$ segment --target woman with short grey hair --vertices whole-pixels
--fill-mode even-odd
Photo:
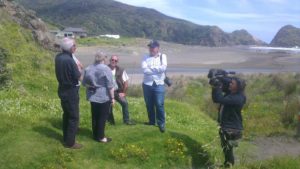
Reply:
[[[95,59],[94,64],[88,66],[84,71],[83,84],[86,88],[86,92],[87,100],[89,100],[91,104],[92,122],[92,126],[93,136],[95,140],[103,143],[107,143],[113,140],[105,136],[105,123],[109,115],[109,111],[111,104],[115,103],[114,97],[113,78],[112,73],[109,67],[105,64],[107,57],[103,52],[97,51],[95,55]]]
[[[99,50],[100,51],[97,51],[95,55],[95,59],[94,63],[97,64],[101,63],[102,61],[105,65],[105,63],[107,60],[107,56],[106,56],[104,52],[103,54],[103,52]]]

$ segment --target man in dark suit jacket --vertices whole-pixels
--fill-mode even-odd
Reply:
[[[78,149],[82,147],[82,145],[75,142],[75,136],[78,129],[79,119],[79,92],[78,94],[79,86],[79,79],[81,75],[75,61],[74,60],[72,55],[76,50],[76,45],[74,39],[64,38],[61,44],[62,52],[57,55],[55,59],[55,67],[56,77],[59,83],[58,88],[58,94],[61,101],[61,106],[63,110],[63,136],[64,146],[67,148]]]

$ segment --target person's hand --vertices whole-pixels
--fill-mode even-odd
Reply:
[[[111,103],[113,106],[115,104],[115,100],[116,99],[112,98]]]
[[[223,87],[223,85],[221,83],[220,85],[212,86],[213,89],[222,89]]]
[[[119,93],[119,97],[123,98],[124,97],[126,96],[126,93]]]
[[[158,67],[156,66],[152,66],[149,68],[153,71],[151,72],[158,72]]]
[[[84,69],[83,65],[79,62],[77,63],[77,67],[80,73],[82,74],[84,70]]]
[[[91,85],[86,84],[86,87],[91,90],[94,89],[96,89],[96,87]]]

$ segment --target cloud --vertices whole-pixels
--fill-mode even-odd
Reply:
[[[288,1],[286,0],[261,0],[264,1],[266,3],[276,3],[280,4],[285,3]]]
[[[185,7],[186,3],[184,0],[172,0],[174,1],[168,0],[116,0],[116,1],[132,5],[137,6],[145,7],[155,9],[160,12],[161,12],[166,15],[177,18],[185,19],[188,20],[189,18],[184,14],[185,8],[183,8],[179,8],[184,6]]]
[[[145,7],[152,8],[154,9],[161,6],[165,6],[168,2],[169,1],[161,0],[114,0],[122,3],[124,3],[136,6]]]
[[[263,17],[263,15],[255,13],[239,12],[223,12],[214,10],[207,8],[199,8],[199,6],[196,10],[194,7],[194,10],[199,11],[201,11],[201,13],[205,13],[205,15],[207,15],[211,17],[223,18],[232,19],[245,19],[258,18]]]
[[[300,22],[300,15],[293,14],[281,13],[273,13],[275,14],[271,14],[271,15],[260,18],[260,22],[261,21],[272,23],[284,23],[282,22],[289,23],[300,23],[299,20]]]

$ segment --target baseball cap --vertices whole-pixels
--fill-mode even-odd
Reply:
[[[156,40],[151,40],[147,46],[151,48],[159,47],[160,46],[158,41]]]

